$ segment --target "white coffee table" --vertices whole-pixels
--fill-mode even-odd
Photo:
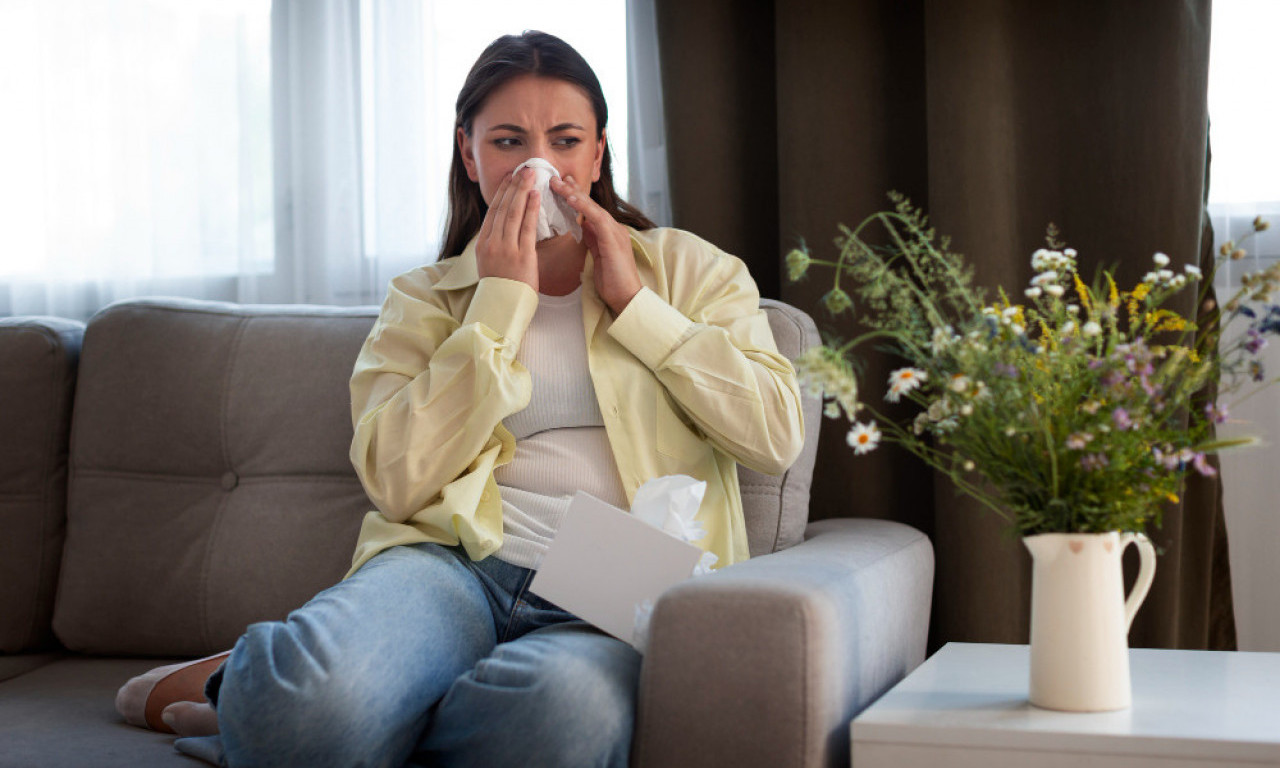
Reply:
[[[1110,713],[1064,713],[1035,708],[1028,703],[1029,648],[1018,645],[949,643],[854,720],[851,726],[853,768],[990,768],[998,766],[1168,768],[1280,766],[1280,653],[1251,653],[1133,649],[1130,653],[1133,707]]]

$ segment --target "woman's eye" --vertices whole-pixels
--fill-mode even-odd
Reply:
[[[494,145],[500,148],[506,148],[518,146],[519,142],[519,139],[514,137],[502,137],[494,140]]]
[[[565,137],[556,140],[555,144],[558,146],[571,147],[575,146],[581,142],[580,138],[572,137]]]

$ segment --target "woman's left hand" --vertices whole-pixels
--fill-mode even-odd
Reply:
[[[623,311],[642,286],[636,266],[628,231],[586,193],[579,193],[572,175],[563,180],[552,177],[551,190],[565,199],[573,210],[581,215],[584,241],[594,258],[593,274],[596,291],[616,317]]]

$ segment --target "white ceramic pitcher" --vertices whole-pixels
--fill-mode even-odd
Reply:
[[[1038,707],[1070,711],[1102,711],[1122,709],[1131,705],[1131,695],[1127,635],[1133,619],[1150,588],[1155,568],[1155,550],[1143,534],[1111,532],[1087,534],[1049,533],[1023,538],[1034,560],[1032,588],[1030,702]],[[1130,542],[1137,544],[1141,560],[1139,574],[1128,598],[1124,596],[1121,555]]]

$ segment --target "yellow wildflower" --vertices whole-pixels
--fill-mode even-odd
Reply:
[[[1042,334],[1041,338],[1045,341],[1047,348],[1055,351],[1058,347],[1057,339],[1043,319],[1038,321]]]
[[[1139,303],[1145,299],[1150,291],[1150,285],[1140,282],[1128,296],[1127,306],[1131,324],[1136,324],[1139,313]]]
[[[1154,312],[1147,313],[1144,319],[1145,323],[1153,332],[1172,331],[1181,331],[1187,327],[1187,322],[1176,313],[1169,310],[1161,309]]]
[[[1118,289],[1110,273],[1105,273],[1109,289],[1109,304],[1112,309],[1118,309],[1120,301]]]
[[[1079,275],[1073,273],[1074,284],[1077,294],[1086,313],[1091,313],[1092,309],[1091,302],[1087,288],[1080,279]]]

